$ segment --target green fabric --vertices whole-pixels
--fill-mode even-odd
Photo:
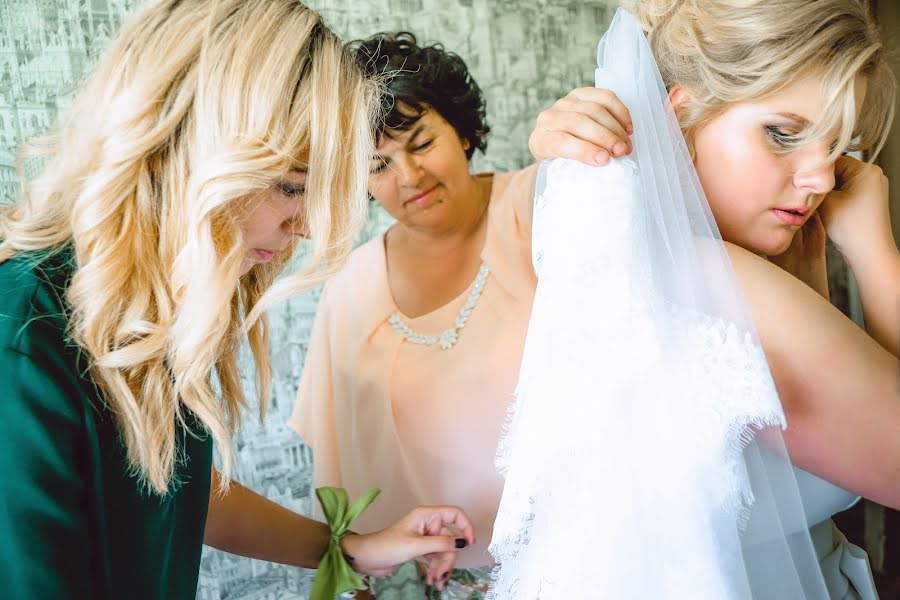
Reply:
[[[374,488],[361,497],[351,507],[346,490],[339,488],[324,487],[315,490],[331,532],[329,546],[317,570],[309,600],[331,600],[338,594],[363,587],[363,580],[349,565],[340,548],[340,541],[348,533],[351,525],[375,499],[380,492],[379,488]]]
[[[175,485],[165,497],[142,492],[131,472],[115,423],[88,374],[86,359],[68,340],[64,293],[72,273],[71,256],[64,252],[40,261],[36,254],[23,254],[0,265],[0,500],[0,564],[4,564],[3,598],[11,600],[74,599],[157,599],[191,600],[195,598],[210,486],[213,441],[192,419],[192,431],[177,427],[179,458]]]

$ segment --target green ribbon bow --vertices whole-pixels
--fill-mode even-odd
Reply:
[[[329,546],[321,561],[313,582],[309,600],[333,600],[336,595],[363,587],[364,582],[348,563],[343,554],[340,545],[341,539],[350,532],[349,527],[368,507],[381,491],[377,487],[370,490],[348,508],[349,500],[347,492],[341,488],[323,487],[316,490],[316,495],[321,505],[327,522],[331,531]]]

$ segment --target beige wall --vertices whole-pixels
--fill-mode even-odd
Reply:
[[[893,231],[896,242],[900,245],[900,94],[898,94],[895,118],[888,141],[878,161],[891,182],[890,197]],[[900,2],[896,0],[877,0],[877,13],[882,32],[882,36],[889,50],[889,60],[896,78],[900,82]]]

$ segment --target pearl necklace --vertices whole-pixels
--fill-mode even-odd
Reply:
[[[449,350],[457,343],[460,331],[464,327],[482,292],[487,277],[490,271],[486,264],[482,264],[474,281],[472,288],[464,305],[454,321],[454,326],[444,331],[439,335],[428,335],[417,332],[411,329],[398,312],[391,314],[388,320],[392,327],[400,333],[408,341],[415,344],[430,346],[438,344],[441,350]]]

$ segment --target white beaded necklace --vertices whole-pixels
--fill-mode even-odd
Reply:
[[[437,344],[443,350],[449,350],[457,343],[460,330],[464,327],[482,292],[487,277],[490,271],[486,264],[482,264],[474,281],[472,288],[464,305],[454,321],[454,326],[444,331],[439,335],[427,335],[412,330],[402,318],[399,312],[392,313],[388,320],[392,327],[400,333],[408,341],[415,344],[430,346]]]

